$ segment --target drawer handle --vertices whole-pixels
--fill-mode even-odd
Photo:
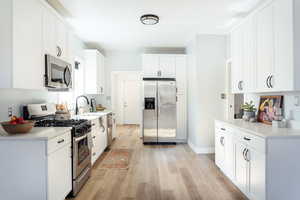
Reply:
[[[63,138],[61,141],[60,139],[57,143],[59,144],[64,142],[65,140]]]
[[[226,131],[226,129],[225,128],[221,128],[222,131]]]
[[[244,136],[244,140],[249,141],[252,139],[245,137]]]
[[[92,126],[95,126],[95,123],[93,123]]]
[[[97,138],[95,137],[97,136],[93,136],[93,139]]]

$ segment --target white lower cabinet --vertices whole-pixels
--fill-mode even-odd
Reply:
[[[216,123],[215,130],[215,163],[232,182],[247,196],[251,199],[256,200],[266,200],[266,186],[265,175],[266,167],[265,160],[266,160],[264,148],[265,148],[264,139],[256,137],[240,131],[221,123]]]
[[[69,144],[62,148],[49,155],[48,160],[48,200],[61,200],[65,199],[65,198],[72,189],[72,165],[71,154],[71,145]]]
[[[104,151],[106,149],[107,145],[107,116],[101,116],[103,117],[93,120],[92,121],[92,139],[93,143],[92,152],[92,165],[94,164]]]

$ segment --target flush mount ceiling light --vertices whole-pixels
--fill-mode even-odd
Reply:
[[[158,23],[159,21],[159,17],[157,15],[151,14],[144,14],[146,15],[142,15],[140,18],[140,21],[145,25],[154,25]]]

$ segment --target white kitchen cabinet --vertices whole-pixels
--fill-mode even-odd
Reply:
[[[101,117],[102,121],[100,124],[102,124],[101,127],[100,137],[101,139],[100,138],[101,144],[100,148],[101,154],[107,147],[107,117],[106,115]]]
[[[85,92],[88,94],[104,94],[105,73],[104,62],[104,57],[98,50],[92,49],[88,49],[90,50],[85,50]]]
[[[215,162],[218,167],[224,172],[225,170],[225,136],[223,132],[219,130],[219,127],[216,127],[215,138]]]
[[[237,142],[238,143],[235,143],[235,182],[238,187],[242,192],[247,193],[247,177],[248,173],[247,162],[245,158],[245,152],[247,149],[245,144]]]
[[[44,69],[43,54],[42,50],[43,44],[42,34],[43,30],[42,23],[42,7],[38,0],[30,0],[26,1],[16,0],[2,0],[0,6],[1,15],[0,20],[1,28],[0,51],[0,57],[2,64],[0,79],[0,88],[9,88],[32,89],[43,89],[43,81]]]
[[[252,13],[238,26],[233,29],[231,33],[232,63],[232,77],[232,93],[259,92],[272,92],[295,91],[300,90],[300,80],[296,77],[300,72],[300,60],[298,54],[300,44],[298,30],[300,29],[298,21],[300,16],[298,15],[300,6],[298,2],[294,0],[275,0],[271,1],[267,1]],[[243,91],[239,87],[239,78],[235,77],[243,77]],[[242,36],[245,39],[243,43],[238,42]],[[244,69],[244,73],[239,73],[241,69]],[[238,31],[243,29],[245,31]]]
[[[273,23],[273,9],[272,5],[268,5],[259,11],[256,16],[257,28],[257,70],[257,91],[262,91],[262,92],[266,91],[271,90],[271,87],[269,86],[270,76],[274,75],[274,46]]]
[[[143,54],[142,58],[143,68],[143,76],[146,77],[152,77],[171,78],[175,78],[176,76],[176,55],[166,54]]]
[[[34,200],[32,199],[43,200],[64,200],[67,195],[72,191],[72,175],[71,132],[69,128],[55,128],[35,128],[26,136],[15,136],[11,137],[2,136],[0,139],[0,156],[1,160],[0,171],[0,178],[1,176],[0,187],[1,199],[9,199],[13,200],[18,199]]]
[[[48,200],[64,200],[65,198],[72,189],[72,167],[71,150],[71,146],[72,145],[68,144],[49,155],[48,160]]]
[[[159,73],[161,73],[161,77],[174,78],[175,78],[176,74],[176,57],[173,55],[160,55],[159,58]]]
[[[43,30],[44,50],[45,54],[49,54],[53,56],[55,56],[63,60],[67,61],[69,60],[68,37],[68,28],[67,26],[57,14],[46,5],[44,5],[43,22]]]
[[[176,69],[175,67],[176,74],[176,78],[177,94],[185,94],[186,96],[187,86],[187,60],[185,55],[180,55],[182,56],[177,56],[175,57],[175,61]]]
[[[186,142],[187,138],[187,109],[186,107],[187,103],[187,99],[185,94],[178,94],[177,97],[177,122],[176,137],[177,139],[183,141],[181,142]]]
[[[233,31],[231,35],[231,44],[232,64],[231,73],[232,85],[231,85],[233,94],[234,93],[242,93],[243,91],[244,80],[243,73],[244,75],[243,55],[243,32],[242,27],[239,27]]]
[[[156,77],[158,76],[159,66],[159,55],[155,54],[143,54],[142,56],[143,74],[144,77]]]
[[[266,186],[265,175],[266,177],[265,171],[266,167],[265,162],[265,154],[260,152],[254,148],[249,146],[246,156],[249,161],[248,164],[249,172],[248,178],[249,178],[248,182],[249,186],[248,191],[249,189],[249,195],[250,199],[263,200],[265,199],[265,192]]]

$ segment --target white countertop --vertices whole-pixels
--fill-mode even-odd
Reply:
[[[296,129],[286,128],[274,128],[270,125],[268,125],[261,123],[254,123],[246,122],[242,120],[234,120],[230,121],[224,120],[215,120],[224,123],[225,123],[231,126],[239,129],[248,133],[264,138],[284,137],[300,137],[300,130]]]
[[[25,134],[16,134],[14,135],[6,133],[0,125],[0,141],[3,140],[50,140],[58,136],[62,135],[71,130],[71,128],[69,127],[34,127],[29,133]]]
[[[91,120],[96,119],[98,118],[106,115],[112,113],[112,111],[110,110],[103,110],[105,111],[101,111],[86,113],[78,115],[71,117],[74,119],[84,119]]]

